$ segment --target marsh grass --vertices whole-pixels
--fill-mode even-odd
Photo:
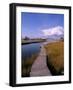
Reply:
[[[48,68],[49,66],[53,75],[59,75],[63,74],[64,70],[64,42],[62,41],[56,41],[58,42],[53,42],[46,45],[45,46],[46,51],[47,55],[47,62]]]
[[[30,75],[31,68],[33,63],[37,57],[38,55],[39,54],[36,54],[32,55],[29,59],[29,56],[26,60],[22,60],[22,77],[29,77]]]

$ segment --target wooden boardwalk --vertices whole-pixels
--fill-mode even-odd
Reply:
[[[46,62],[46,52],[44,47],[42,46],[41,45],[41,50],[38,57],[37,57],[32,66],[30,74],[31,78],[33,76],[51,76],[50,70],[48,68]]]

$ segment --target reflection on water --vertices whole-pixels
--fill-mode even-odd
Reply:
[[[40,50],[41,43],[34,43],[30,44],[22,45],[22,52],[21,50],[22,54],[22,60],[26,60],[29,56],[29,59],[32,55],[37,53],[41,51]]]

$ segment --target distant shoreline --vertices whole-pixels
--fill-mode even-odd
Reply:
[[[42,40],[25,40],[21,42],[22,45],[35,43],[45,42],[47,40],[44,39],[40,39]]]

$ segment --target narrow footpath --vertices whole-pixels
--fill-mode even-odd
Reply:
[[[43,48],[43,44],[41,47],[41,51],[40,51],[39,55],[34,62],[31,68],[30,76],[32,77],[33,76],[51,76],[52,75],[50,71],[47,66],[46,61],[46,52],[44,46]]]

